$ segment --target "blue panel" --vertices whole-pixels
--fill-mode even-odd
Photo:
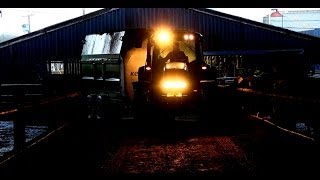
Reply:
[[[319,37],[320,39],[320,29],[313,29],[315,30],[302,31],[301,33],[307,34],[312,36]]]
[[[22,37],[16,38],[10,41],[11,44],[5,43],[0,43],[0,64],[11,62],[11,54],[15,53],[20,63],[34,63],[43,62],[47,60],[62,60],[79,59],[81,55],[83,41],[86,35],[96,33],[101,34],[107,32],[120,31],[132,28],[154,28],[165,22],[173,28],[191,30],[199,32],[204,35],[204,50],[228,50],[251,49],[274,49],[279,48],[283,49],[290,48],[319,48],[319,38],[313,38],[303,34],[268,25],[221,13],[211,10],[187,8],[122,8],[110,10],[102,10],[96,13],[91,13],[81,17],[31,33]],[[320,36],[320,28],[311,32],[303,32],[312,35]]]

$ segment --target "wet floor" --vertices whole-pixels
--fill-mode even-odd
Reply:
[[[109,143],[105,145],[106,149],[101,157],[100,166],[101,174],[109,176],[126,175],[151,176],[176,175],[199,176],[227,176],[231,175],[250,176],[264,176],[280,174],[283,175],[291,175],[292,171],[299,172],[298,175],[309,174],[316,174],[319,169],[313,166],[311,162],[315,162],[320,159],[317,154],[318,146],[306,140],[300,139],[291,135],[286,135],[273,128],[254,122],[242,122],[242,124],[232,125],[227,122],[223,124],[220,123],[206,124],[196,121],[178,121],[177,120],[169,126],[156,124],[148,127],[140,127],[129,122],[118,123],[122,126],[114,129],[114,143]]]
[[[103,167],[104,173],[111,175],[166,175],[223,175],[227,173],[240,174],[246,174],[248,175],[256,173],[255,163],[248,158],[244,150],[239,147],[234,141],[232,137],[224,136],[219,136],[215,137],[209,136],[191,136],[186,138],[173,140],[172,139],[154,138],[139,138],[129,137],[122,141],[120,147],[114,154],[107,158]]]
[[[70,127],[63,132],[58,134],[40,149],[36,150],[10,168],[12,174],[26,173],[30,174],[41,173],[48,175],[89,175],[94,176],[98,175],[105,176],[169,176],[173,175],[194,176],[273,176],[280,174],[288,176],[293,175],[316,175],[320,169],[313,165],[320,160],[318,153],[318,147],[301,139],[280,133],[271,127],[250,120],[240,121],[234,121],[226,119],[214,119],[210,122],[201,122],[196,117],[180,118],[170,121],[154,121],[150,119],[149,123],[139,122],[131,118],[114,120],[105,118],[100,120],[89,119]]]
[[[13,121],[0,121],[0,157],[14,149],[14,125]],[[25,129],[26,141],[27,142],[31,141],[31,140],[40,136],[47,132],[48,127],[47,126],[39,125],[26,125]]]

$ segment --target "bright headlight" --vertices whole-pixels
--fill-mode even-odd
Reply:
[[[187,83],[184,81],[165,81],[163,84],[163,88],[168,89],[183,89],[187,87]]]
[[[159,29],[155,34],[155,39],[157,44],[161,46],[164,45],[166,45],[171,44],[173,37],[172,32],[170,30],[166,29]]]
[[[183,36],[185,40],[194,40],[194,35],[192,34],[186,34]]]

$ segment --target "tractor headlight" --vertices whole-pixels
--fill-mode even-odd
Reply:
[[[160,30],[156,31],[155,35],[155,39],[154,39],[159,46],[164,46],[169,45],[171,44],[173,39],[173,35],[172,32],[168,29],[158,29]]]
[[[161,87],[162,85],[162,91],[163,95],[161,96],[172,97],[181,97],[186,95],[183,95],[187,92],[188,86],[187,88],[188,84],[187,81],[181,80],[165,80],[164,82],[163,80]]]
[[[183,81],[164,81],[162,85],[162,87],[165,89],[169,89],[167,90],[172,89],[185,89],[187,86],[187,82]]]

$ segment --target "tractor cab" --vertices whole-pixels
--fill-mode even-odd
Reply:
[[[166,99],[166,103],[168,99],[184,99],[191,96],[195,98],[195,94],[200,93],[200,84],[202,72],[200,71],[206,71],[201,67],[204,66],[201,43],[202,39],[202,35],[198,33],[193,32],[176,30],[176,31],[162,29],[150,33],[147,44],[147,53],[145,65],[139,68],[138,75],[138,83],[142,88],[142,94],[148,94],[146,99],[156,101]]]

